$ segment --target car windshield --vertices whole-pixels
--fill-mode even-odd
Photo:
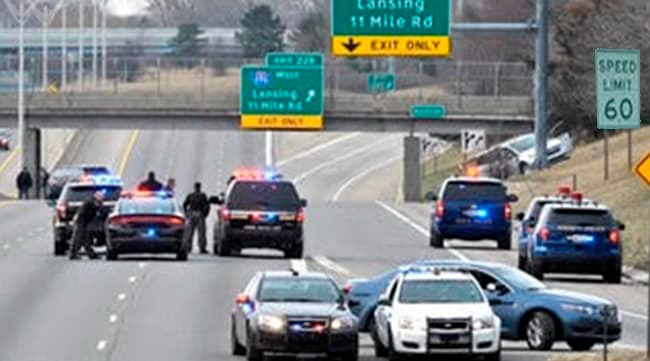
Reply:
[[[481,292],[474,282],[467,280],[408,280],[403,283],[399,299],[400,303],[412,304],[415,303],[476,303],[483,302],[483,297]]]
[[[275,210],[294,211],[300,207],[300,200],[294,187],[291,183],[285,182],[237,182],[228,197],[228,202],[227,207],[231,209],[256,210]]]
[[[107,167],[103,166],[85,166],[83,167],[82,168],[84,173],[98,175],[106,175],[110,174],[110,170]]]
[[[615,222],[610,212],[602,209],[554,209],[549,215],[545,223],[557,226],[576,226],[580,227],[599,226],[603,226],[608,227],[613,226]]]
[[[528,135],[512,141],[508,143],[513,149],[520,153],[527,151],[535,147],[535,139],[534,135]]]
[[[104,201],[116,201],[119,199],[122,189],[121,187],[115,186],[76,186],[67,188],[63,197],[67,202],[83,202],[93,197],[97,191],[104,191]]]
[[[168,199],[164,200],[160,199],[140,199],[136,200],[124,200],[119,203],[119,213],[124,214],[173,214],[176,210],[173,200]]]
[[[331,280],[323,278],[289,277],[273,277],[266,278],[261,282],[258,298],[259,302],[302,302],[325,303],[334,303],[341,299],[341,295],[337,287]]]
[[[518,289],[532,290],[548,288],[544,284],[535,278],[530,275],[515,268],[511,267],[498,266],[493,269],[493,272],[506,283],[512,287]]]
[[[490,182],[451,182],[446,185],[443,197],[443,201],[474,201],[472,202],[482,201],[505,202],[507,199],[505,187],[501,184]]]

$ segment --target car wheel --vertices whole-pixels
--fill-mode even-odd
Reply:
[[[611,269],[607,272],[603,274],[603,278],[606,283],[615,284],[620,284],[622,279],[622,272],[620,267],[616,267]]]
[[[250,334],[247,341],[246,353],[246,357],[248,361],[261,361],[263,358],[263,352],[260,351],[251,344],[251,339]]]
[[[64,256],[68,250],[68,246],[67,242],[63,241],[56,241],[55,239],[54,244],[54,255],[57,256]]]
[[[389,361],[398,361],[402,360],[402,355],[398,352],[395,349],[392,333],[390,330],[390,325],[387,326],[388,330],[388,339],[389,337],[388,344],[389,342],[388,349],[388,357]]]
[[[284,252],[285,254],[285,258],[292,259],[302,259],[303,257],[303,245],[301,242],[300,244],[296,243],[289,249]]]
[[[541,265],[529,260],[526,264],[526,269],[527,273],[531,274],[531,275],[539,280],[543,280],[544,278],[543,270],[542,269],[542,265]]]
[[[118,252],[110,248],[107,249],[106,259],[109,261],[113,261],[117,260],[119,256]]]
[[[572,350],[575,351],[588,351],[592,349],[595,343],[591,341],[585,340],[571,340],[567,341],[567,343]]]
[[[219,243],[215,244],[215,246],[217,249],[216,254],[217,254],[221,257],[226,257],[230,256],[231,252],[226,239],[222,239]]]
[[[430,234],[430,246],[434,248],[444,248],[444,239],[441,235],[437,233],[432,231]]]
[[[555,323],[552,317],[547,312],[534,312],[526,323],[525,336],[527,343],[530,349],[539,351],[543,350],[544,351],[551,349],[555,341],[556,332],[555,329]]]
[[[511,234],[509,231],[505,236],[497,241],[498,244],[498,248],[501,250],[511,250],[512,246],[511,238]]]
[[[246,355],[246,348],[242,345],[240,344],[236,334],[235,322],[233,318],[231,321],[231,351],[232,355],[237,356],[241,356]]]
[[[339,358],[343,361],[358,361],[359,357],[357,350],[343,355]]]
[[[389,353],[387,348],[382,344],[377,335],[376,325],[373,317],[370,319],[368,329],[372,340],[373,340],[375,356],[379,358],[386,358]]]
[[[527,262],[526,257],[519,255],[518,260],[518,269],[523,270],[521,271],[526,271],[527,267]]]
[[[484,358],[485,361],[500,361],[501,359],[501,352],[500,350],[492,354],[486,355]]]
[[[187,261],[188,259],[188,255],[187,250],[184,249],[184,247],[180,247],[182,248],[177,251],[176,257],[178,261]]]
[[[521,175],[525,175],[530,173],[530,166],[524,163],[520,163],[519,168],[519,170]]]

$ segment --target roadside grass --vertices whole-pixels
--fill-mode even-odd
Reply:
[[[633,148],[632,167],[628,167],[627,154],[627,135],[623,133],[610,137],[610,175],[608,180],[604,180],[604,167],[603,140],[593,143],[577,147],[570,159],[557,164],[544,172],[535,172],[526,176],[514,178],[509,182],[509,188],[519,195],[520,200],[515,208],[519,211],[523,211],[532,197],[545,194],[553,194],[560,185],[572,185],[574,174],[577,178],[578,188],[584,195],[610,207],[617,218],[626,224],[626,229],[623,234],[625,264],[640,268],[647,269],[648,249],[648,239],[650,235],[650,191],[634,173],[634,165],[650,148],[650,128],[647,127],[633,132]]]
[[[600,353],[594,353],[578,353],[554,355],[549,358],[548,361],[602,361],[604,356]],[[640,352],[624,351],[612,351],[608,356],[608,361],[646,361],[645,353]]]
[[[462,155],[460,151],[457,147],[453,147],[443,154],[437,156],[437,166],[434,173],[434,159],[431,157],[427,157],[422,164],[422,194],[433,191],[435,192],[444,180],[450,176],[455,174],[462,159]]]

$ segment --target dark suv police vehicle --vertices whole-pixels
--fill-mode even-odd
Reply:
[[[58,200],[55,205],[55,210],[53,218],[54,250],[54,255],[64,255],[69,249],[73,228],[73,220],[77,212],[84,202],[92,197],[98,191],[104,192],[104,200],[103,205],[96,218],[89,226],[89,232],[95,241],[95,245],[100,246],[105,245],[105,222],[120,197],[123,187],[122,181],[118,178],[111,176],[83,176],[78,180],[69,182],[64,188]]]
[[[238,177],[231,181],[224,195],[211,198],[211,203],[220,205],[214,227],[214,253],[220,256],[227,256],[246,248],[264,248],[277,249],[283,251],[286,258],[302,258],[303,252],[303,235],[304,209],[307,204],[306,200],[300,199],[293,183],[279,179],[275,176],[250,176]]]
[[[511,249],[512,208],[510,203],[518,201],[518,197],[514,195],[507,195],[506,188],[500,180],[478,177],[456,177],[445,180],[438,196],[432,193],[427,194],[427,198],[436,202],[432,217],[430,235],[430,246],[437,248],[444,248],[444,239],[476,240],[491,239],[497,241],[499,249],[507,250]]]

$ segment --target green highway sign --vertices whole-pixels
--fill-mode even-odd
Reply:
[[[450,41],[452,11],[451,0],[332,0],[332,54],[339,56],[449,56],[451,52],[451,39]]]
[[[415,105],[411,107],[410,112],[410,117],[414,119],[443,119],[446,115],[446,109],[444,105],[436,104],[429,104],[427,105]]]
[[[324,65],[323,54],[319,53],[268,53],[266,57],[266,65],[269,66],[292,67],[323,67]]]
[[[640,109],[641,105],[640,92],[640,79],[641,67],[639,50],[631,49],[596,49],[595,55],[597,106],[597,123],[598,129],[629,129],[640,128]]]
[[[393,92],[396,88],[396,78],[395,74],[391,73],[373,73],[368,75],[368,88],[370,92],[375,93],[386,93]]]
[[[324,103],[324,77],[323,68],[313,67],[282,67],[244,66],[241,70],[241,85],[240,106],[242,127],[246,129],[322,129],[322,118]]]

